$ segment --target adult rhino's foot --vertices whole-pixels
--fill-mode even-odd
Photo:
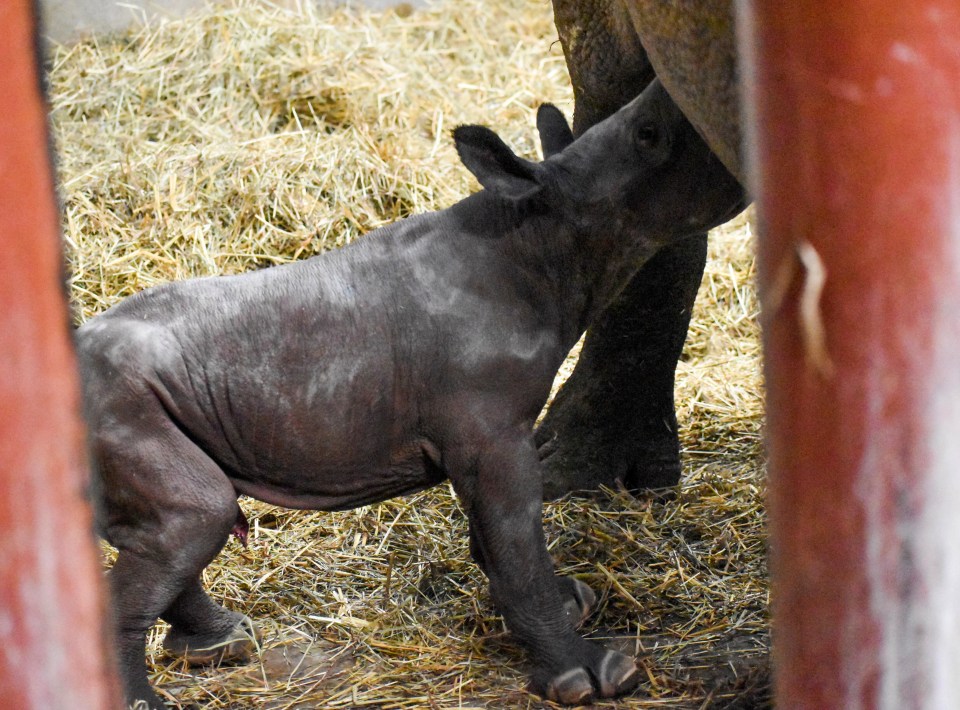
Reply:
[[[672,412],[667,422],[652,422],[650,426],[624,434],[618,439],[609,436],[617,431],[617,427],[604,428],[602,422],[569,423],[558,426],[548,421],[537,430],[536,439],[542,462],[546,470],[544,481],[544,495],[549,501],[570,492],[592,492],[604,486],[614,489],[624,488],[632,493],[650,489],[664,489],[676,486],[681,476],[680,448]]]
[[[661,375],[668,382],[661,387],[658,399],[645,395],[643,411],[638,411],[635,406],[642,394],[636,393],[630,402],[621,400],[622,407],[611,406],[619,397],[610,391],[610,379],[597,372],[596,363],[583,363],[561,390],[544,420],[535,432],[535,440],[545,472],[543,486],[545,499],[554,499],[570,492],[593,492],[604,486],[616,490],[623,488],[634,494],[646,489],[667,489],[678,485],[681,473],[680,447],[672,394],[673,379],[669,372]]]
[[[185,659],[190,665],[204,665],[228,662],[247,662],[257,652],[262,637],[250,618],[238,613],[236,622],[219,633],[183,633],[174,627],[166,635],[163,642],[164,650],[170,655]]]
[[[673,395],[675,369],[683,347],[692,307],[706,259],[706,236],[691,237],[662,250],[637,273],[625,289],[588,330],[576,369],[557,395],[535,436],[546,471],[544,489],[547,497],[557,497],[569,491],[591,491],[603,485],[616,488],[622,485],[631,491],[675,487],[680,477],[679,445]]]
[[[533,691],[554,702],[566,705],[583,705],[598,699],[618,697],[632,690],[640,681],[640,673],[633,659],[616,651],[589,644],[592,651],[585,662],[552,674],[542,679],[534,678]]]

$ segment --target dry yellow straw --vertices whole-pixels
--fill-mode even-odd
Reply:
[[[550,100],[571,116],[572,102],[565,65],[546,0],[465,0],[409,12],[289,11],[257,3],[204,11],[184,19],[55,50],[51,60],[52,120],[58,153],[72,294],[78,319],[85,319],[135,291],[167,280],[239,271],[305,257],[336,247],[400,216],[445,207],[477,187],[456,159],[449,133],[458,122],[492,125],[515,149],[536,158],[535,109]],[[150,638],[154,680],[170,700],[212,708],[525,708],[546,706],[525,691],[524,657],[489,603],[483,577],[468,559],[466,522],[446,486],[422,494],[339,514],[291,512],[243,499],[251,524],[250,549],[231,542],[204,575],[214,597],[258,620],[267,634],[259,662],[243,667],[195,670],[161,657],[160,630]],[[684,485],[672,500],[603,494],[593,501],[569,500],[547,506],[546,529],[560,571],[581,577],[599,593],[600,609],[584,631],[640,656],[647,680],[620,708],[760,707],[764,701],[768,636],[762,511],[761,388],[750,224],[742,220],[715,233],[708,268],[678,379],[678,402],[686,452]]]

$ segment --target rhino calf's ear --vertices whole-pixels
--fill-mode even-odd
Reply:
[[[474,125],[463,125],[454,129],[453,136],[460,159],[470,172],[474,174],[483,187],[511,199],[521,200],[535,194],[541,187],[538,177],[538,166],[517,156],[500,138],[496,133],[486,127]]]
[[[574,141],[574,136],[565,117],[557,107],[549,103],[545,103],[540,106],[537,113],[537,128],[539,133],[542,150],[545,159],[563,150]]]

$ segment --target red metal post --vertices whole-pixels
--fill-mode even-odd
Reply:
[[[752,178],[760,214],[760,251],[767,385],[776,693],[779,708],[951,708],[960,703],[960,4],[953,0],[795,0],[780,2],[738,1]]]
[[[85,464],[76,369],[70,344],[53,179],[47,143],[45,105],[41,94],[34,45],[33,9],[29,0],[4,0],[0,5],[0,164],[0,707],[22,710],[49,710],[57,708],[99,709],[119,706],[103,623],[102,579],[86,496],[87,473]]]

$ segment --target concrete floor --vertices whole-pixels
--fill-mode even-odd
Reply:
[[[209,0],[39,0],[43,24],[42,35],[58,43],[67,43],[84,36],[121,30],[133,25],[158,18],[179,16],[194,9],[213,3]],[[376,9],[382,9],[398,4],[402,0],[269,0],[270,4],[286,7],[296,7],[304,2],[335,3],[354,2]],[[426,0],[405,0],[409,5],[423,5]]]

